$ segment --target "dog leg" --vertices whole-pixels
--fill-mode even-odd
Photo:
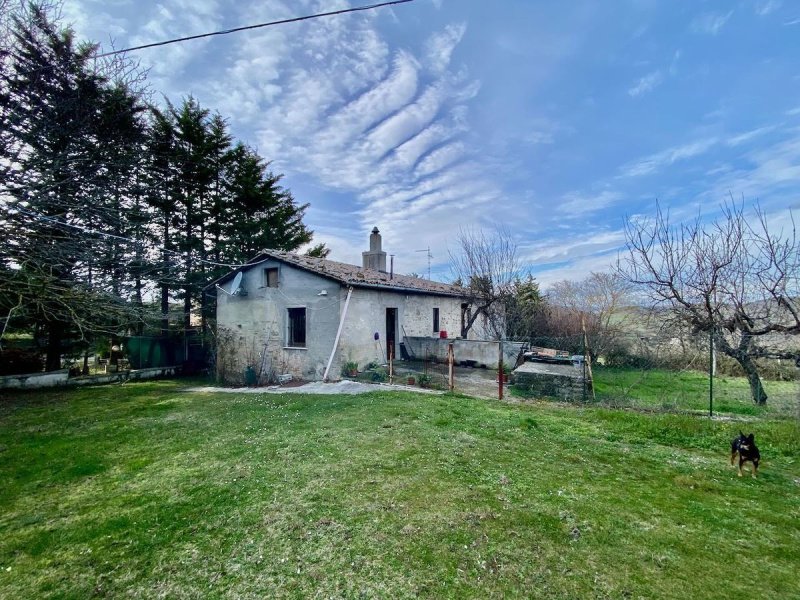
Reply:
[[[754,463],[753,462],[752,474],[752,478],[757,478],[757,476],[758,466]]]
[[[742,459],[740,454],[740,457],[738,469],[738,476],[741,477],[743,476],[742,468],[743,464],[744,461]]]
[[[734,466],[734,462],[737,452],[735,451],[733,451],[731,455],[730,461],[730,465],[733,466]]]

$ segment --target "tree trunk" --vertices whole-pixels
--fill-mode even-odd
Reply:
[[[46,352],[46,371],[55,371],[61,369],[61,356],[63,332],[63,324],[57,321],[52,321],[48,323],[47,330],[48,342]]]
[[[750,356],[746,356],[737,359],[744,370],[746,374],[750,388],[752,397],[754,402],[759,405],[765,405],[767,400],[767,396],[760,379],[755,363]]]
[[[747,335],[743,335],[737,347],[733,347],[724,336],[717,333],[714,337],[715,345],[721,352],[737,361],[744,371],[748,380],[750,386],[751,396],[754,402],[759,405],[765,405],[767,400],[767,396],[760,379],[757,365],[750,354],[752,343],[752,337]]]
[[[169,284],[163,283],[161,287],[161,337],[167,337],[169,333]]]

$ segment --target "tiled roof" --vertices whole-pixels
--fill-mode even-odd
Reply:
[[[330,260],[305,256],[287,252],[274,250],[265,250],[248,263],[255,264],[271,258],[334,280],[346,285],[357,287],[378,288],[409,292],[462,297],[466,296],[466,291],[461,287],[429,280],[403,275],[394,274],[391,278],[388,273]],[[232,273],[215,282],[220,283],[233,275]]]

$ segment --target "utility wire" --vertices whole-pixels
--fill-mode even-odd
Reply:
[[[413,0],[394,0],[392,1],[315,14],[304,16],[285,19],[245,26],[224,30],[176,38],[164,41],[151,43],[119,50],[102,53],[94,56],[94,58],[102,58],[119,54],[129,52],[172,44],[197,39],[228,34],[247,30],[251,30],[271,26],[304,21],[318,18],[362,11],[372,10],[378,8],[412,2]]]

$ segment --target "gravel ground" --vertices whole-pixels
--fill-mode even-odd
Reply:
[[[189,388],[185,391],[195,392],[228,393],[241,393],[258,394],[262,393],[277,394],[297,393],[306,394],[348,394],[352,395],[368,393],[378,391],[411,391],[419,393],[440,394],[444,392],[405,385],[369,384],[346,380],[329,383],[313,382],[298,386],[284,387],[279,386],[257,387],[218,387],[206,386]]]

